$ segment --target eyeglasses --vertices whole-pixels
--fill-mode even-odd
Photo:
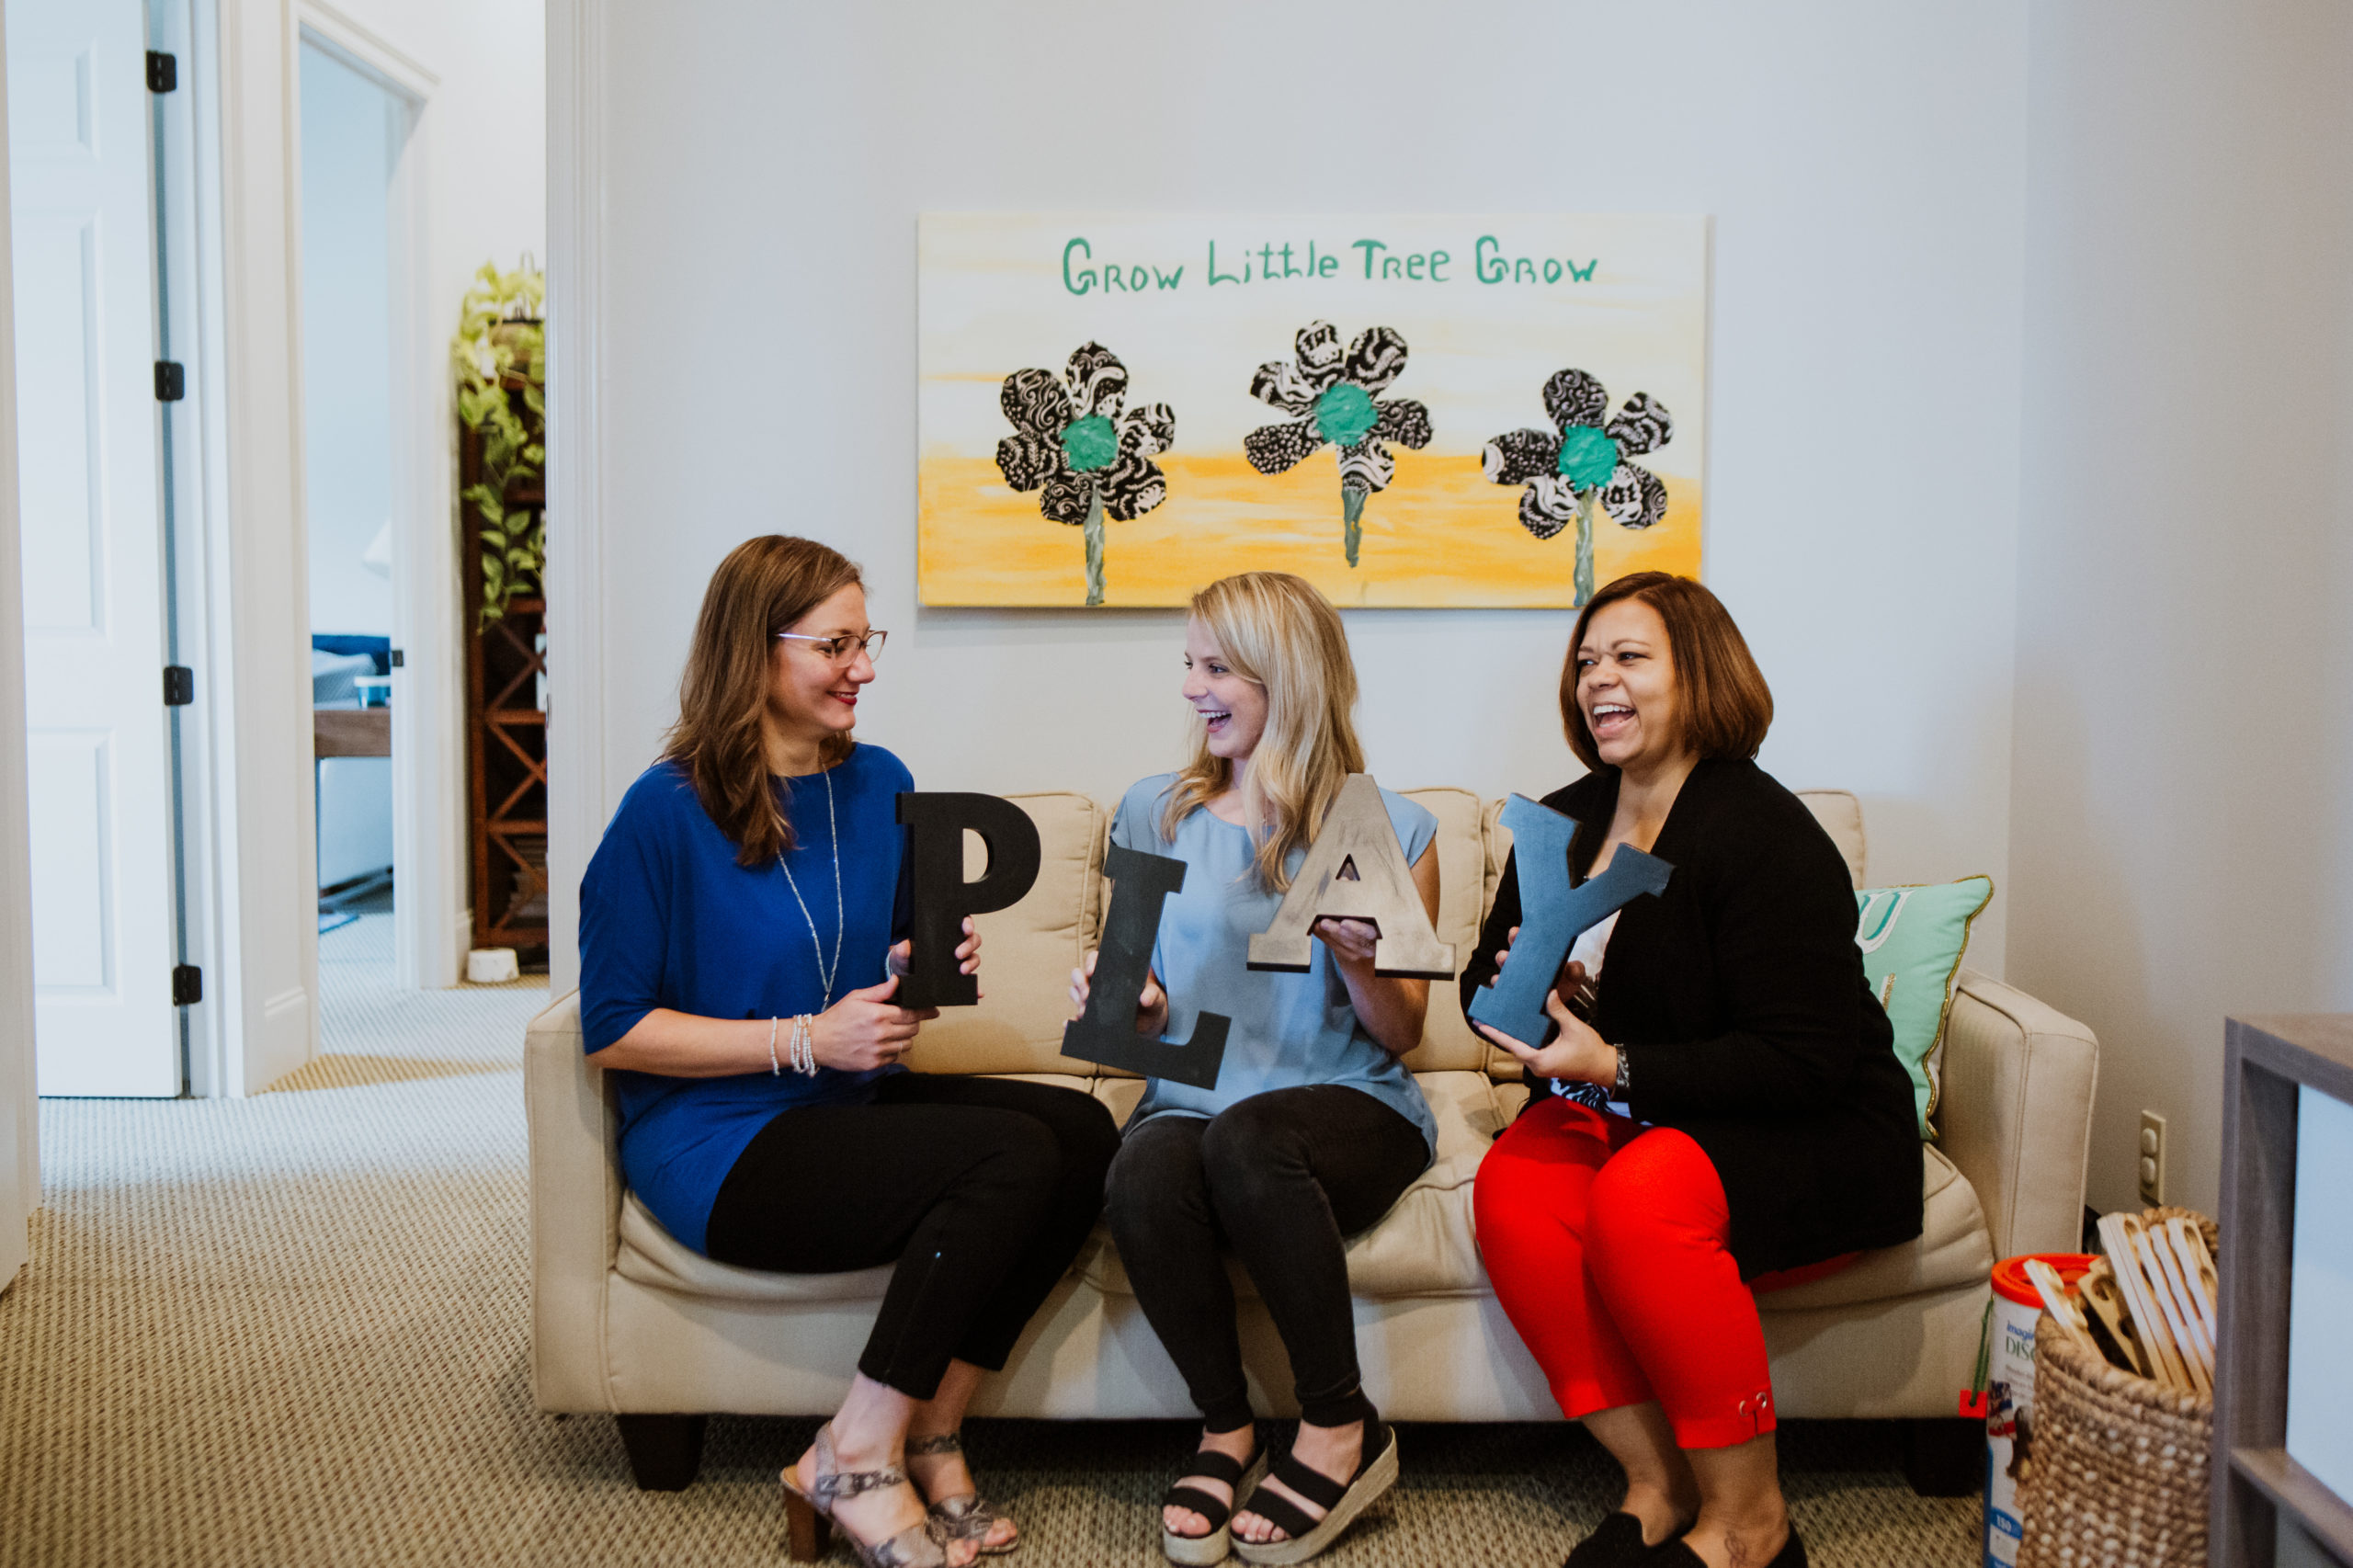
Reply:
[[[874,630],[861,636],[845,633],[828,637],[821,637],[788,632],[777,633],[778,639],[809,642],[815,652],[830,662],[840,664],[854,659],[856,651],[863,651],[870,662],[878,660],[888,635],[883,630]]]

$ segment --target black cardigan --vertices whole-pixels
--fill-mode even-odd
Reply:
[[[1723,1183],[1732,1213],[1731,1248],[1745,1278],[1911,1240],[1922,1233],[1922,1162],[1911,1081],[1893,1050],[1891,1023],[1870,989],[1855,938],[1858,916],[1852,881],[1839,851],[1802,802],[1749,760],[1702,760],[1685,782],[1652,851],[1675,868],[1665,893],[1628,903],[1612,933],[1597,987],[1593,1024],[1604,1040],[1627,1051],[1631,1108],[1638,1119],[1685,1131],[1707,1152]],[[1605,838],[1617,804],[1619,771],[1606,767],[1545,798],[1544,804],[1579,822],[1570,856],[1573,877],[1581,881]],[[1496,971],[1495,956],[1522,915],[1515,864],[1508,861],[1476,951],[1460,979],[1465,1009]]]

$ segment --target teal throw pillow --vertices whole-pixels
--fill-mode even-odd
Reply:
[[[1913,1081],[1922,1137],[1935,1137],[1930,1119],[1938,1105],[1939,1061],[1937,1056],[1972,921],[1988,904],[1995,890],[1990,877],[1975,876],[1949,883],[1859,890],[1858,940],[1870,985],[1893,1024],[1894,1047]]]

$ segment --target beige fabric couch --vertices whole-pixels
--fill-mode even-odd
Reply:
[[[631,1415],[828,1413],[840,1401],[890,1271],[779,1276],[717,1265],[674,1242],[628,1192],[614,1156],[614,1105],[582,1051],[576,998],[567,994],[530,1024],[527,1047],[533,1252],[533,1374],[541,1409],[620,1414],[642,1485],[681,1485],[692,1476],[701,1422],[631,1421]],[[1762,1299],[1780,1413],[1790,1417],[1949,1417],[1972,1376],[1992,1262],[2018,1251],[2074,1249],[2079,1230],[2097,1051],[2088,1029],[2011,987],[1965,970],[1947,1028],[1939,1143],[1922,1147],[1927,1228],[1918,1243],[1872,1255],[1832,1278]],[[1479,1160],[1526,1097],[1516,1064],[1467,1028],[1452,985],[1434,985],[1425,1040],[1409,1059],[1440,1126],[1437,1160],[1381,1221],[1351,1242],[1348,1256],[1367,1391],[1392,1419],[1558,1420],[1558,1407],[1491,1292],[1472,1236],[1471,1188]],[[1097,929],[1107,889],[1099,874],[1108,813],[1084,794],[1017,796],[1040,827],[1043,869],[1025,901],[984,920],[986,1001],[927,1025],[910,1061],[922,1071],[1021,1075],[1086,1090],[1124,1119],[1141,1082],[1058,1055],[1069,971]],[[1006,1373],[984,1385],[975,1414],[1049,1417],[1182,1417],[1193,1415],[1181,1381],[1138,1309],[1116,1254],[1101,1230],[1037,1317]],[[1456,789],[1411,792],[1440,819],[1441,937],[1467,957],[1509,847],[1494,803]],[[1267,1412],[1290,1414],[1286,1358],[1245,1278],[1238,1274],[1253,1392]],[[1866,850],[1859,803],[1841,791],[1806,796],[1862,882]],[[1978,1458],[1951,1420],[1943,1424],[1948,1488],[1973,1485]]]

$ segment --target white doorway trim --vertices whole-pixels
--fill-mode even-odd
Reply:
[[[545,587],[551,693],[547,735],[551,994],[560,997],[578,985],[578,885],[611,810],[605,756],[601,520],[604,477],[598,409],[600,345],[603,330],[605,0],[548,0],[548,543]]]
[[[393,644],[405,658],[393,684],[392,736],[395,983],[406,987],[444,988],[457,984],[472,937],[465,857],[465,672],[460,656],[462,604],[452,475],[455,455],[445,327],[432,316],[430,198],[439,118],[432,112],[439,77],[324,0],[297,0],[297,44],[309,43],[381,85],[406,107],[407,123],[392,178],[389,203],[393,496]],[[299,178],[291,227],[300,234]]]

